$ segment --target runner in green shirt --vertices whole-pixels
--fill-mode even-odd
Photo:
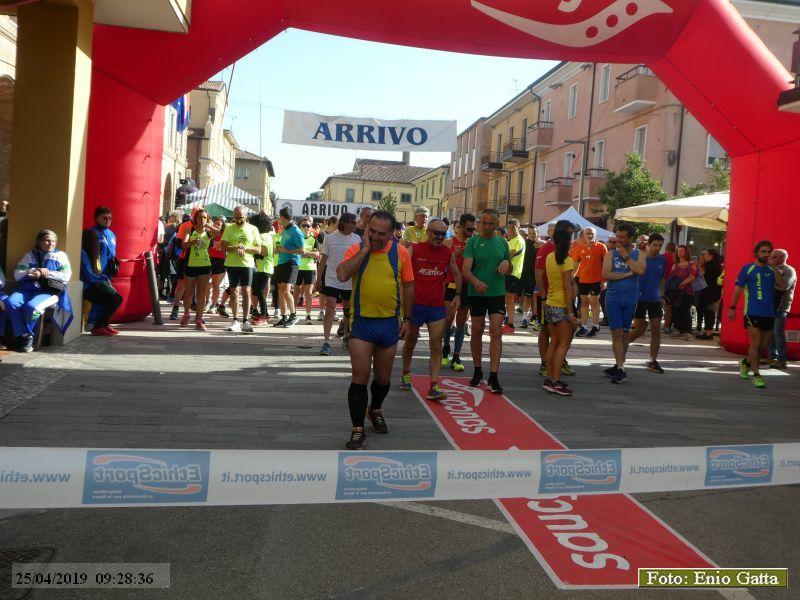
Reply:
[[[183,247],[187,249],[187,262],[184,271],[184,277],[185,281],[183,301],[184,305],[184,313],[181,323],[181,327],[186,327],[190,319],[190,310],[192,303],[195,299],[196,313],[195,325],[197,330],[207,331],[203,317],[207,301],[208,287],[211,274],[211,259],[208,251],[214,237],[220,232],[210,225],[208,213],[203,209],[198,209],[193,217],[191,230],[187,233],[182,241]]]
[[[273,234],[274,230],[268,216],[260,213],[250,218],[250,224],[256,227],[259,233],[260,250],[255,256],[255,271],[253,276],[251,320],[254,326],[263,323],[269,323],[269,314],[267,298],[270,287],[270,277],[274,270],[274,245]]]
[[[258,229],[247,222],[245,207],[238,206],[234,209],[233,222],[227,226],[221,239],[222,248],[226,253],[225,265],[228,277],[233,321],[227,331],[252,333],[253,329],[248,318],[250,314],[251,292],[253,273],[255,265],[254,255],[261,252],[260,235]],[[238,302],[239,290],[242,295],[243,321],[240,326],[238,318]]]
[[[406,228],[402,239],[403,245],[407,247],[415,243],[420,243],[427,240],[427,230],[426,226],[429,215],[429,210],[425,207],[418,207],[414,212],[414,216],[415,226]]]
[[[507,237],[511,260],[512,269],[510,274],[506,275],[505,281],[506,303],[506,315],[502,331],[505,335],[515,333],[514,321],[516,312],[516,296],[522,296],[523,290],[521,279],[525,251],[526,247],[525,240],[519,232],[519,222],[516,218],[507,222]]]
[[[468,284],[469,303],[472,325],[472,333],[470,343],[475,372],[469,384],[477,388],[483,379],[483,373],[481,365],[482,355],[482,338],[487,313],[489,317],[489,336],[490,373],[487,382],[489,390],[494,393],[503,393],[497,376],[502,352],[502,334],[501,330],[505,309],[505,285],[504,276],[510,272],[511,267],[509,247],[505,239],[494,235],[494,231],[499,221],[498,212],[492,209],[483,210],[478,226],[478,234],[469,239],[464,250],[463,274]]]
[[[301,256],[296,283],[294,287],[294,296],[295,306],[299,306],[299,301],[302,294],[306,312],[306,317],[303,324],[309,325],[313,324],[311,315],[312,309],[312,293],[317,267],[317,261],[320,255],[317,240],[311,229],[311,221],[310,217],[304,217],[299,221],[299,226],[302,231],[304,238],[304,252]]]

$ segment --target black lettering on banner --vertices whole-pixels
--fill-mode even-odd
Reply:
[[[425,144],[428,138],[427,130],[419,127],[414,127],[409,130],[407,135],[407,139],[410,144],[419,146]],[[414,136],[415,132],[419,132],[420,141],[415,141]]]
[[[406,131],[406,127],[402,127],[398,133],[396,127],[389,127],[389,131],[392,141],[394,145],[399,145],[403,138]]]
[[[376,143],[373,134],[374,126],[368,125],[361,125],[361,124],[357,126],[357,137],[359,143],[363,143],[366,141],[369,143],[374,144]]]
[[[340,142],[345,141],[349,143],[354,143],[355,141],[351,133],[353,126],[352,124],[348,124],[338,123],[336,126],[336,141]]]

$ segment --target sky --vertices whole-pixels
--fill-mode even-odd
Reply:
[[[276,174],[270,188],[283,199],[304,199],[319,188],[330,174],[351,171],[356,157],[401,160],[400,152],[374,152],[316,148],[281,143],[283,111],[289,109],[332,115],[386,119],[457,120],[459,132],[482,116],[488,116],[556,64],[550,61],[475,56],[367,42],[290,29],[276,37],[216,76],[229,85],[229,101],[224,126],[232,130],[240,148],[265,156],[272,161]],[[420,153],[411,154],[411,165],[435,167],[450,162],[450,153]],[[261,135],[259,140],[259,102],[261,106]]]

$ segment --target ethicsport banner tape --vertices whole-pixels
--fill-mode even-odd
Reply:
[[[329,116],[310,113],[286,110],[284,116],[282,142],[328,148],[339,148],[355,150],[432,152],[455,152],[457,147],[456,140],[457,133],[456,121],[385,120],[340,116]]]
[[[385,452],[96,449],[7,447],[0,449],[0,508],[62,508],[88,506],[293,504],[368,501],[535,498],[554,507],[552,496],[578,497],[592,494],[655,492],[800,483],[800,444],[643,449],[460,451],[389,451]]]
[[[658,566],[673,568],[715,567],[711,560],[631,496],[620,492],[678,490],[786,483],[799,477],[798,444],[693,448],[570,450],[506,397],[488,393],[484,387],[470,387],[466,379],[446,378],[438,382],[449,398],[437,403],[421,400],[429,385],[428,377],[413,376],[412,381],[415,393],[454,446],[463,450],[509,449],[538,450],[536,485],[538,494],[562,494],[554,498],[507,497],[495,502],[558,588],[637,588],[637,569]]]

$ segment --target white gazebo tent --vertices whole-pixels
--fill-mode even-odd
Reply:
[[[712,230],[725,231],[727,227],[729,208],[729,192],[715,193],[630,207],[617,210],[614,219],[635,222],[659,223],[669,225],[674,222],[678,225]]]
[[[190,194],[186,198],[187,203],[183,208],[184,212],[190,212],[193,207],[200,206],[206,208],[212,216],[222,214],[229,217],[237,205],[243,205],[248,211],[248,215],[256,212],[245,205],[261,205],[261,199],[229,183],[219,183]],[[212,211],[209,207],[218,207],[223,210]]]
[[[566,220],[576,225],[576,229],[583,229],[589,227],[596,229],[596,241],[606,242],[613,233],[601,228],[580,215],[574,207],[570,207],[565,211],[547,222],[537,227],[538,232],[540,236],[544,236],[548,235],[548,226],[555,223],[560,220]]]

